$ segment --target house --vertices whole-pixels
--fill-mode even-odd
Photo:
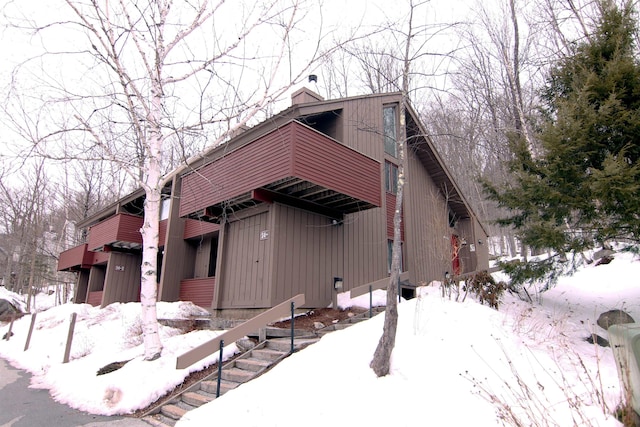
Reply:
[[[188,300],[216,312],[243,316],[253,310],[269,308],[297,294],[305,293],[307,307],[326,307],[342,292],[389,277],[398,171],[396,140],[400,132],[399,93],[380,94],[328,100],[303,87],[292,95],[292,107],[235,136],[227,143],[208,151],[172,174],[170,183],[165,189],[161,212],[159,299],[165,301]],[[402,226],[402,257],[406,296],[410,296],[413,285],[443,279],[447,273],[462,274],[488,268],[487,235],[430,141],[414,109],[408,108],[406,120],[408,143],[405,195]],[[144,193],[140,189],[77,225],[89,228],[87,243],[61,253],[58,269],[79,272],[75,301],[104,306],[114,302],[135,301],[139,299],[142,219]]]

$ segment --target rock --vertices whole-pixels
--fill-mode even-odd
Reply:
[[[610,346],[608,340],[607,340],[596,334],[591,335],[584,340],[591,344],[596,344],[602,347],[608,347]]]
[[[22,312],[18,309],[10,302],[4,299],[0,299],[0,321],[10,321],[12,318],[21,316]]]
[[[602,329],[608,330],[609,326],[616,324],[620,324],[635,323],[635,320],[627,313],[621,310],[615,309],[602,313],[598,318],[597,323]]]
[[[318,321],[314,322],[314,324],[313,324],[315,329],[321,329],[325,328],[325,325],[321,322],[316,322]]]
[[[608,257],[611,258],[615,253],[616,252],[610,249],[605,248],[594,252],[593,257],[594,260],[598,260],[602,258]]]
[[[595,264],[595,266],[604,265],[608,264],[612,262],[614,258],[611,256],[607,256],[600,258]]]
[[[255,342],[251,339],[246,337],[240,339],[235,342],[236,345],[240,351],[244,352],[248,351],[252,349],[256,346]]]

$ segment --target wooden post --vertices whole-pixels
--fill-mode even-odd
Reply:
[[[24,351],[28,350],[30,343],[31,338],[35,323],[36,319],[36,311],[32,314],[30,326],[27,337],[24,349],[23,351]]]
[[[77,315],[75,312],[71,314],[70,320],[70,324],[68,333],[67,340],[64,357],[63,359],[63,363],[68,363],[69,359],[73,336],[76,319]]]
[[[12,316],[9,326],[8,332],[6,333],[5,337],[4,337],[6,341],[9,341],[10,337],[12,334],[12,329],[15,318],[15,316]]]

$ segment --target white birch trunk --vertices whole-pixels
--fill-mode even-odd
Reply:
[[[144,350],[144,360],[153,360],[161,356],[162,348],[158,328],[156,304],[158,291],[158,249],[162,178],[162,146],[163,138],[161,125],[163,93],[160,73],[162,67],[156,66],[156,74],[152,77],[151,100],[149,112],[146,144],[145,173],[143,187],[146,193],[144,209],[144,222],[141,230],[143,245],[141,272],[141,304]]]

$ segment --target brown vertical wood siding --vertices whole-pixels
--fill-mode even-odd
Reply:
[[[471,252],[471,244],[474,244],[475,240],[473,225],[471,217],[467,219],[460,220],[456,227],[459,233],[460,242],[466,243],[461,248],[459,254],[461,266],[462,267],[461,272],[466,273],[475,271],[477,267],[476,251]],[[474,245],[474,249],[478,246]]]
[[[349,215],[345,218],[344,225],[344,285],[346,290],[375,281],[388,276],[387,253],[386,215],[382,208],[377,208]]]
[[[182,301],[190,301],[197,305],[206,309],[211,308],[215,286],[215,277],[205,277],[207,278],[191,279],[185,279],[180,282],[180,290],[179,299]]]
[[[300,209],[275,203],[272,213],[274,217],[273,239],[275,244],[274,253],[278,255],[274,260],[273,299],[274,304],[301,293],[305,294],[305,306],[314,307],[326,307],[331,303],[333,290],[333,277],[343,277],[343,237],[344,229],[342,225],[332,225],[330,218]]]
[[[201,239],[198,243],[196,247],[195,258],[194,271],[193,278],[204,278],[208,277],[209,266],[211,249],[212,247],[212,240],[211,236],[206,236]]]
[[[377,179],[380,169],[379,163],[297,122],[290,123],[232,152],[191,174],[184,176],[180,209],[180,215],[184,216],[279,180],[290,177],[297,177],[371,203],[377,206],[381,206],[381,194]]]
[[[407,269],[411,274],[412,282],[418,284],[422,282],[427,283],[433,280],[443,280],[445,271],[451,271],[451,249],[450,238],[451,232],[448,225],[448,209],[445,201],[427,171],[414,154],[410,152],[408,156],[407,181],[405,189],[406,200],[405,207],[406,230],[409,237],[405,244],[407,248]]]
[[[260,235],[261,231],[272,232],[268,229],[269,219],[269,211],[229,223],[227,232],[222,270],[222,278],[218,277],[217,282],[220,289],[218,308],[262,308],[271,306],[271,286],[270,277],[272,257],[271,242],[271,233],[267,239],[261,240]]]
[[[140,286],[141,264],[142,258],[140,254],[112,252],[106,270],[104,293],[103,300],[103,306],[116,302],[134,302],[139,301],[140,291]]]
[[[88,240],[88,249],[92,251],[101,250],[105,246],[117,242],[128,242],[142,244],[142,237],[140,233],[140,229],[143,224],[143,217],[120,213],[91,227]]]

